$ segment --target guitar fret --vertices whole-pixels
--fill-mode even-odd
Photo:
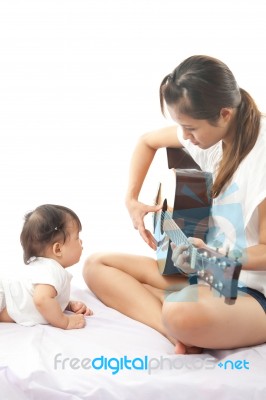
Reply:
[[[197,249],[191,245],[191,258],[190,263],[191,269],[195,269],[196,265],[197,257]]]

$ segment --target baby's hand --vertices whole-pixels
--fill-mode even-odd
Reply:
[[[93,315],[93,311],[84,304],[83,302],[79,301],[70,301],[68,305],[68,310],[73,312],[77,314],[83,314],[84,316],[88,316]]]
[[[67,330],[74,329],[79,329],[84,328],[84,327],[86,323],[85,319],[83,314],[76,314],[72,315],[68,315],[68,324],[66,328]]]

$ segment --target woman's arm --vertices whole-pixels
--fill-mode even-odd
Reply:
[[[48,323],[55,327],[63,329],[75,329],[84,328],[85,324],[84,314],[75,314],[69,316],[63,313],[61,309],[59,304],[56,299],[57,292],[53,286],[46,284],[37,284],[34,289],[33,298],[34,303],[37,309],[42,315]]]
[[[243,269],[247,270],[266,271],[266,200],[262,201],[258,207],[259,227],[259,244],[249,247],[246,251],[246,256],[243,260]]]
[[[141,136],[135,149],[133,152],[130,165],[128,188],[126,196],[126,204],[135,229],[138,229],[144,240],[154,249],[155,245],[152,240],[152,235],[145,228],[143,220],[145,215],[150,212],[156,212],[161,208],[157,206],[149,206],[139,202],[138,200],[139,194],[148,171],[157,150],[164,147],[177,147],[181,148],[182,146],[177,137],[177,126],[172,126],[147,133]]]
[[[140,137],[136,147],[133,152],[130,164],[128,189],[126,197],[126,201],[137,200],[143,183],[149,168],[151,164],[156,152],[159,148],[168,147],[175,147],[179,148],[183,147],[179,141],[177,137],[177,126],[171,126],[155,131],[150,132],[145,134]]]

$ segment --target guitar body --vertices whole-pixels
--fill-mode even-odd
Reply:
[[[156,200],[157,204],[164,204],[164,208],[187,237],[195,237],[200,238],[205,242],[208,229],[208,225],[211,203],[210,192],[212,181],[211,174],[194,169],[175,169],[173,168],[169,170],[164,183],[160,183]],[[161,212],[154,214],[154,236],[158,244],[157,249],[157,260],[159,269],[161,274],[166,275],[179,273],[177,269],[173,264],[172,259],[172,252],[170,244],[170,240],[162,228],[160,219],[161,217]]]

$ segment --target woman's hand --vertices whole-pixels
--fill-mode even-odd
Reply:
[[[186,275],[195,274],[195,270],[191,268],[190,263],[190,255],[189,250],[188,252],[189,246],[187,245],[183,245],[177,246],[172,242],[171,241],[172,255],[172,260],[175,266],[179,269]],[[203,240],[202,240],[198,238],[193,238],[189,237],[188,239],[191,244],[195,247],[200,248],[204,248],[207,246],[206,245]]]
[[[146,229],[144,222],[144,218],[147,214],[151,212],[155,212],[159,211],[162,207],[161,205],[151,206],[145,204],[140,202],[137,200],[131,200],[127,202],[127,207],[131,218],[133,223],[134,228],[138,230],[141,236],[146,243],[154,250],[156,250],[157,246],[157,244],[153,236],[150,231]]]
[[[171,243],[172,255],[172,259],[174,266],[178,268],[181,272],[187,275],[189,275],[196,272],[192,269],[191,269],[189,260],[190,256],[188,249],[189,246],[185,245],[181,245],[177,246],[172,242]]]

